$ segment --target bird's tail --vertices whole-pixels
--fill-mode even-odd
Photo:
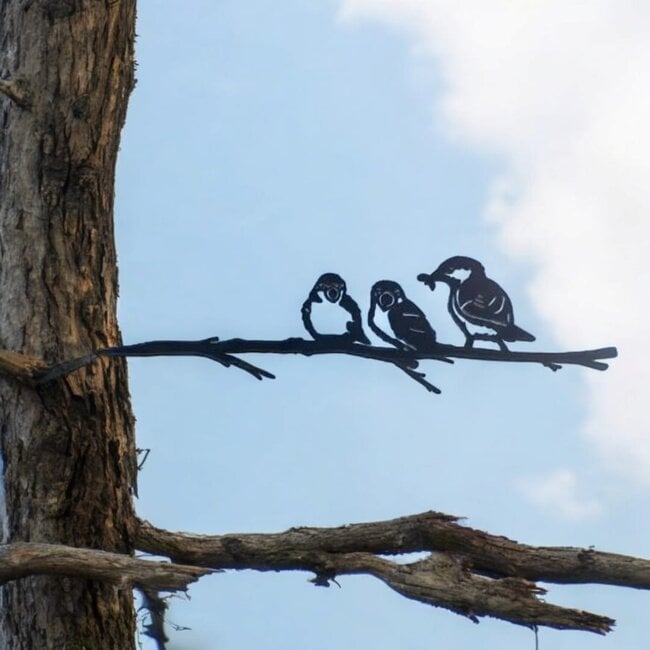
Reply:
[[[536,337],[528,332],[517,326],[513,324],[510,324],[506,331],[501,333],[504,340],[509,341],[526,341],[531,342],[536,340]]]

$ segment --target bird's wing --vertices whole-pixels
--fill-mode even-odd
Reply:
[[[467,279],[458,289],[455,298],[456,307],[460,315],[473,324],[491,327],[508,327],[513,321],[513,312],[510,299],[503,289],[495,282],[487,278],[482,278],[478,280]]]
[[[341,307],[345,309],[351,316],[352,320],[347,323],[347,329],[349,333],[353,335],[354,339],[365,344],[370,344],[370,342],[363,330],[361,312],[356,301],[347,294],[345,294],[340,302]]]
[[[322,302],[316,293],[312,291],[309,296],[307,300],[303,304],[301,310],[301,314],[303,323],[305,328],[314,339],[317,339],[319,335],[318,334],[313,326],[311,316],[311,306],[314,301],[314,296],[320,302]]]
[[[389,321],[393,329],[396,336],[413,348],[417,348],[424,343],[435,343],[435,332],[420,308],[409,300],[406,300],[391,309],[389,313]]]

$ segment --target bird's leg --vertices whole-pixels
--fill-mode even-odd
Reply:
[[[498,337],[493,338],[495,339],[501,351],[506,352],[510,351],[504,341],[500,338]]]
[[[487,334],[483,334],[480,333],[471,335],[472,341],[479,340],[496,343],[502,352],[509,352],[509,349],[505,343],[502,338],[497,335]],[[469,346],[465,347],[473,347],[471,345]]]

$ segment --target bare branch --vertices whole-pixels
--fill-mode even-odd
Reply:
[[[422,551],[435,551],[463,555],[470,562],[473,571],[491,577],[517,577],[555,583],[596,583],[650,590],[650,560],[574,547],[535,547],[461,525],[457,517],[435,512],[428,512],[384,521],[354,524],[331,528],[299,527],[281,533],[261,534],[231,534],[216,536],[176,533],[157,528],[145,521],[140,521],[135,545],[141,550],[170,557],[173,561],[225,569],[279,570],[283,569],[312,570],[301,563],[301,558],[311,551],[324,551],[337,554],[361,552],[383,555],[393,555]]]
[[[419,372],[405,365],[400,364],[396,363],[395,365],[398,367],[404,372],[412,379],[426,388],[430,392],[437,394],[441,393],[440,389],[426,380],[425,377],[426,377],[425,373]]]
[[[610,631],[615,623],[613,619],[574,609],[556,606],[539,599],[546,591],[529,581],[517,578],[491,579],[473,574],[460,558],[445,554],[434,554],[423,560],[409,564],[399,564],[368,554],[351,554],[336,557],[335,564],[339,575],[347,573],[365,573],[374,576],[405,597],[438,607],[442,607],[467,617],[478,623],[478,617],[487,616],[526,626],[543,626],[561,629],[572,629],[604,634]]]
[[[535,585],[534,581],[566,583],[598,583],[650,589],[650,560],[585,549],[565,547],[534,547],[460,525],[457,518],[434,511],[386,521],[356,524],[332,528],[294,528],[282,533],[264,534],[192,535],[161,530],[142,520],[138,528],[136,546],[145,551],[169,557],[175,561],[221,569],[252,569],[260,571],[301,570],[316,573],[316,585],[326,585],[338,575],[363,573],[375,576],[406,597],[449,609],[470,617],[489,616],[528,626],[539,625],[604,633],[610,630],[615,621],[606,617],[544,603],[537,597],[546,592]],[[402,554],[417,551],[435,552],[429,559],[407,565],[397,564],[377,556]]]
[[[143,589],[171,591],[185,590],[189,584],[208,574],[213,573],[212,569],[144,560],[121,554],[92,549],[84,549],[55,544],[17,542],[0,546],[0,583],[5,583],[29,575],[40,574],[73,576],[109,582],[121,587],[135,587]]]
[[[532,547],[461,526],[454,517],[432,512],[392,520],[331,528],[299,528],[276,534],[235,534],[219,536],[192,535],[161,530],[146,522],[139,522],[136,545],[146,551],[170,557],[185,564],[157,562],[91,549],[79,549],[56,544],[16,543],[0,546],[0,583],[35,574],[67,575],[105,581],[123,588],[136,587],[143,592],[158,640],[164,641],[164,631],[160,635],[164,612],[151,597],[159,591],[185,590],[190,583],[214,570],[233,569],[253,569],[261,571],[300,570],[315,572],[317,585],[327,585],[339,575],[366,574],[378,578],[403,596],[465,615],[476,621],[477,617],[490,616],[518,624],[582,630],[603,633],[610,631],[614,621],[606,617],[548,604],[537,597],[545,593],[530,578],[562,582],[599,582],[645,588],[650,588],[650,561],[584,549]],[[377,555],[404,553],[419,550],[437,551],[427,559],[409,564],[397,564]]]

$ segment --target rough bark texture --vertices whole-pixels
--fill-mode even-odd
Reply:
[[[350,524],[334,528],[299,527],[280,533],[260,533],[205,535],[172,532],[158,528],[146,521],[139,521],[136,537],[136,548],[153,554],[166,556],[176,562],[208,566],[218,569],[255,569],[260,571],[301,570],[320,572],[317,554],[343,555],[353,553],[369,553],[377,555],[395,555],[424,551],[447,553],[465,558],[465,566],[478,574],[495,578],[515,578],[565,584],[595,583],[650,590],[650,560],[577,547],[542,547],[527,545],[499,536],[461,525],[457,517],[437,512],[426,512],[385,521]]]
[[[0,0],[0,267],[0,346],[52,362],[73,358],[96,348],[120,344],[116,317],[117,280],[112,218],[115,164],[120,132],[133,82],[134,0]],[[5,508],[1,520],[4,541],[50,542],[129,553],[133,549],[133,425],[124,364],[103,361],[39,389],[0,377],[0,430],[4,468]],[[0,613],[0,648],[114,648],[127,649],[134,646],[134,614],[131,592],[104,583],[76,578],[28,577],[3,586]]]
[[[207,535],[170,532],[140,520],[136,535],[136,548],[153,554],[168,556],[173,562],[222,569],[253,569],[261,571],[303,570],[315,573],[314,584],[326,586],[339,575],[365,574],[374,576],[405,597],[435,606],[446,608],[476,620],[479,616],[491,616],[517,624],[589,631],[601,634],[611,631],[615,621],[609,617],[550,604],[539,597],[547,592],[533,582],[538,580],[561,583],[598,583],[644,589],[650,589],[650,560],[573,547],[535,547],[460,525],[456,517],[434,511],[390,520],[346,525],[334,528],[295,527],[283,533]],[[428,559],[408,564],[398,564],[383,557],[419,551],[432,551]]]
[[[210,569],[164,562],[146,560],[127,555],[60,545],[19,542],[0,546],[0,582],[4,583],[34,574],[46,574],[64,576],[80,576],[111,583],[123,589],[137,588],[144,590],[184,591],[190,583],[205,575],[212,573]]]

